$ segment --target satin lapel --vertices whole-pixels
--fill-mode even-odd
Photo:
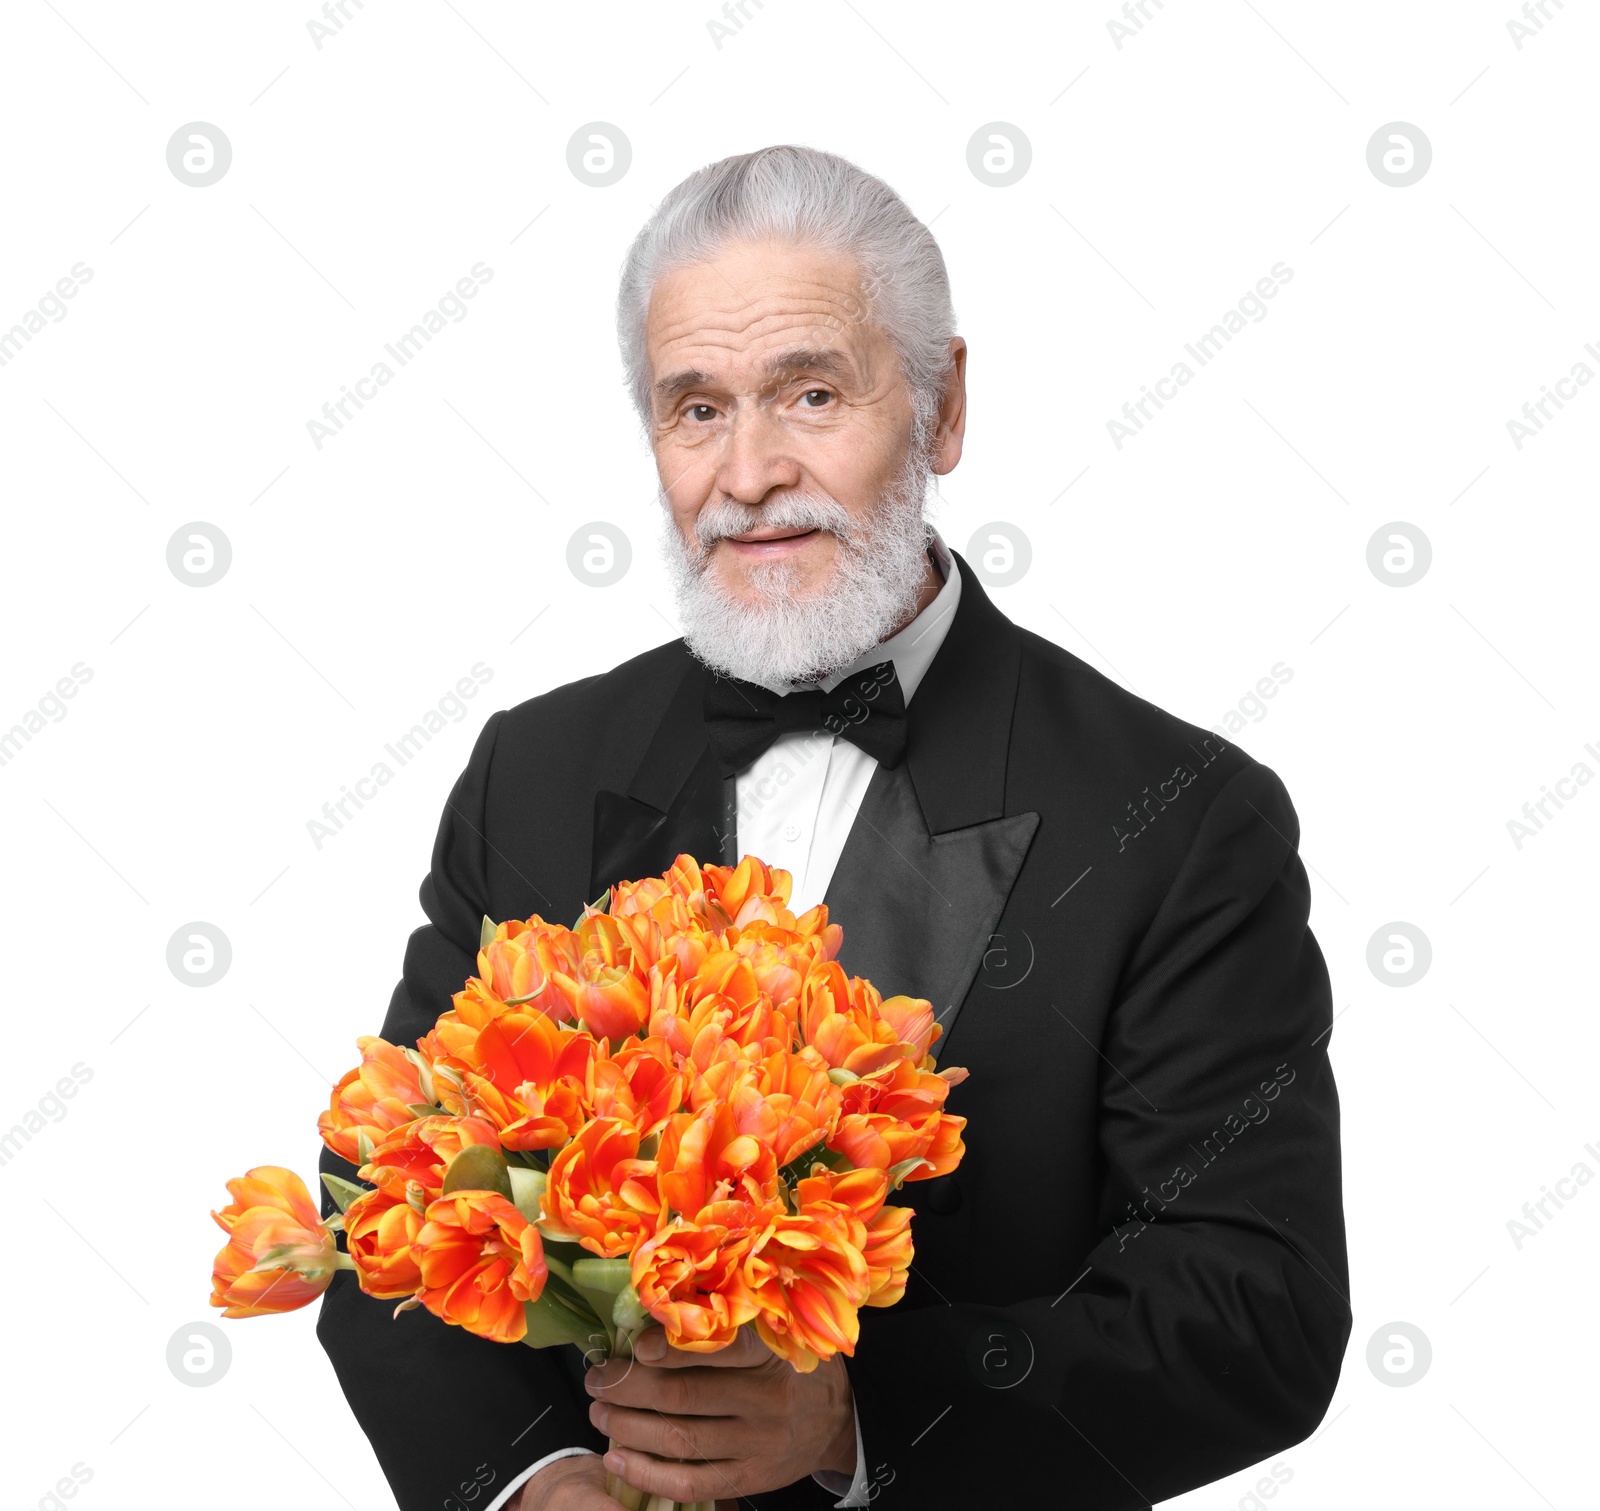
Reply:
[[[722,776],[706,740],[703,709],[705,672],[698,662],[690,662],[625,793],[599,789],[595,797],[589,897],[594,900],[613,883],[665,872],[679,853],[689,853],[702,862],[730,864],[736,860],[734,780]]]
[[[956,553],[963,584],[957,615],[907,710],[907,758],[897,768],[877,768],[850,832],[824,901],[845,931],[841,959],[848,973],[869,977],[884,993],[923,996],[933,1003],[946,1043],[979,969],[1040,819],[1036,812],[1005,813],[1005,774],[1021,659],[1020,633],[987,597],[968,563]]]
[[[929,833],[906,766],[876,769],[825,898],[830,917],[844,926],[840,961],[848,974],[868,977],[886,995],[902,994],[928,998],[944,1031],[935,1054],[945,1045],[977,973],[1040,819],[1036,811],[1003,817],[940,834]]]

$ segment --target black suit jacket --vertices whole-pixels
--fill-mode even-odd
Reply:
[[[909,709],[906,760],[875,772],[825,900],[845,932],[841,962],[885,991],[929,997],[941,1019],[938,1062],[969,1068],[947,1108],[967,1118],[965,1160],[952,1176],[907,1184],[896,1198],[915,1207],[913,1270],[901,1304],[862,1311],[860,1342],[849,1365],[876,1507],[1068,1504],[1080,1511],[1143,1508],[1283,1450],[1316,1427],[1333,1392],[1350,1326],[1327,968],[1307,925],[1310,898],[1294,810],[1276,774],[1212,734],[1171,717],[1000,614],[962,559],[960,608]],[[732,786],[711,760],[700,709],[706,673],[679,641],[490,717],[448,802],[420,899],[430,922],[413,933],[382,1033],[407,1045],[428,1029],[473,969],[482,916],[571,919],[611,881],[663,871],[677,853],[734,858]],[[493,1345],[417,1310],[395,1319],[341,1272],[323,1301],[318,1333],[404,1511],[471,1511],[535,1459],[563,1445],[606,1446],[589,1422],[577,1351]],[[835,1498],[809,1480],[746,1500],[756,1507],[831,1507]]]

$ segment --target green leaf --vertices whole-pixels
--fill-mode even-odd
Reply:
[[[933,1162],[923,1157],[912,1157],[897,1163],[889,1168],[888,1172],[891,1190],[899,1190],[909,1173],[921,1165],[933,1166]]]
[[[485,1190],[497,1192],[509,1201],[513,1200],[513,1188],[507,1163],[500,1151],[488,1145],[472,1145],[463,1149],[449,1164],[442,1185],[442,1194],[448,1195],[458,1190]]]
[[[834,1085],[843,1086],[853,1083],[861,1079],[859,1075],[843,1067],[834,1067],[829,1070],[828,1078]]]
[[[545,1292],[564,1304],[568,1310],[583,1318],[592,1325],[599,1326],[600,1320],[593,1307],[581,1291],[559,1276],[552,1270],[547,1277]]]
[[[605,1331],[607,1353],[614,1352],[616,1348],[616,1330],[610,1319],[615,1298],[610,1294],[581,1290],[579,1291]]]
[[[418,1073],[419,1085],[424,1097],[431,1104],[434,1098],[433,1082],[431,1068],[419,1051],[414,1048],[405,1048],[401,1051]],[[430,1111],[438,1109],[430,1107]]]
[[[366,1193],[371,1188],[328,1173],[322,1173],[321,1178],[323,1184],[341,1214],[347,1210],[351,1202],[357,1197]]]
[[[614,1296],[631,1284],[631,1261],[625,1257],[609,1258],[587,1257],[575,1261],[571,1267],[573,1279],[582,1289]]]
[[[630,1284],[617,1292],[612,1312],[612,1319],[619,1331],[633,1336],[653,1319],[645,1308],[635,1288]]]
[[[498,924],[485,914],[482,919],[480,931],[480,950],[486,948],[493,939],[498,929]]]
[[[564,1242],[543,1238],[542,1245],[544,1257],[550,1273],[560,1277],[576,1291],[576,1286],[571,1269],[572,1262],[584,1256],[585,1252],[576,1242]]]
[[[550,1217],[546,1216],[540,1219],[537,1224],[542,1239],[547,1247],[553,1242],[576,1247],[579,1237],[559,1228]]]
[[[426,1103],[407,1104],[409,1111],[417,1118],[431,1117],[439,1114],[440,1110],[437,1106]]]
[[[822,1163],[831,1170],[839,1171],[851,1168],[847,1159],[842,1153],[828,1149],[825,1144],[827,1133],[825,1129],[819,1129],[813,1143],[788,1162],[779,1172],[782,1182],[788,1186],[796,1185],[800,1180],[809,1177],[814,1163]]]
[[[556,1257],[551,1251],[551,1245],[545,1244],[543,1248],[544,1257],[548,1272],[552,1275],[558,1277],[575,1291],[576,1285],[571,1272],[570,1264]]]
[[[608,887],[593,901],[586,904],[583,911],[572,927],[575,931],[586,917],[593,913],[608,911],[602,904],[609,904],[610,887]]]
[[[536,1224],[540,1221],[540,1203],[546,1187],[548,1177],[545,1172],[518,1166],[507,1166],[512,1193],[512,1201],[522,1215],[529,1223]]]
[[[595,1347],[609,1348],[609,1335],[595,1318],[583,1318],[563,1304],[547,1286],[537,1301],[525,1303],[527,1332],[522,1342],[529,1347],[542,1348],[571,1343],[585,1350]]]

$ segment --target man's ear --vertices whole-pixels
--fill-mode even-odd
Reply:
[[[932,450],[931,470],[936,476],[952,472],[961,458],[966,417],[965,373],[967,346],[963,338],[955,335],[949,342],[949,368],[944,392],[939,406],[938,419]]]

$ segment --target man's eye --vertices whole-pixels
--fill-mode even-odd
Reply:
[[[817,408],[823,407],[831,401],[833,397],[830,391],[823,389],[813,389],[801,395],[801,402],[807,407]],[[813,400],[820,401],[813,404]]]
[[[706,404],[697,404],[689,407],[687,412],[690,418],[698,422],[707,422],[714,416],[715,410],[713,406]]]

